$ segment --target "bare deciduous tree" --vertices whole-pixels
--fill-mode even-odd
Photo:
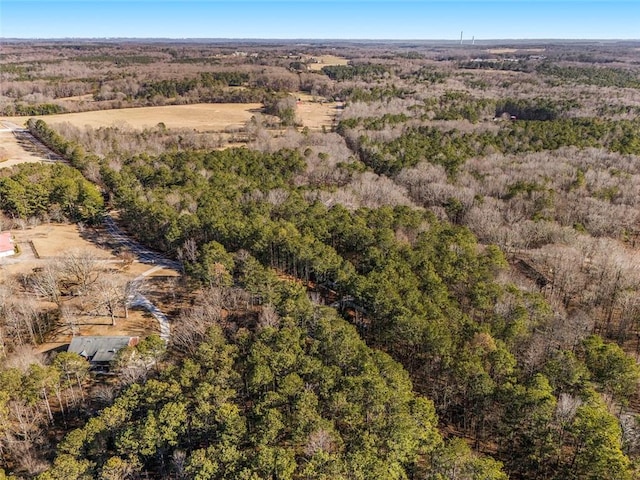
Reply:
[[[31,285],[32,289],[38,296],[54,303],[59,307],[62,302],[62,294],[61,287],[62,273],[61,264],[57,262],[51,262],[46,264],[43,268],[35,273],[31,278]]]
[[[263,306],[259,314],[257,326],[259,330],[267,328],[277,328],[280,322],[280,318],[273,306],[269,304]]]
[[[125,318],[128,317],[128,298],[131,292],[132,284],[127,278],[119,274],[113,273],[103,273],[95,283],[94,288],[96,297],[102,307],[105,308],[111,319],[112,326],[116,326],[116,318],[118,309],[122,308]]]
[[[95,282],[99,276],[99,262],[93,253],[88,250],[75,250],[62,257],[62,269],[65,280],[77,285],[80,295],[89,291],[89,286]]]

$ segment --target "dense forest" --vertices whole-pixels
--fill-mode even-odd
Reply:
[[[103,212],[112,209],[129,236],[184,265],[167,345],[154,335],[120,352],[110,378],[92,373],[83,359],[69,352],[37,357],[27,347],[46,342],[48,331],[65,316],[63,299],[46,312],[19,310],[10,292],[43,287],[44,272],[2,282],[0,301],[3,364],[0,373],[0,464],[9,478],[70,479],[186,478],[207,479],[593,479],[630,480],[640,475],[640,334],[640,120],[640,75],[636,47],[559,44],[488,46],[349,44],[304,46],[130,44],[117,56],[114,44],[16,44],[1,59],[3,113],[24,116],[28,131],[69,163],[21,165],[0,171],[0,203],[5,223],[73,222],[99,230]],[[170,104],[261,101],[265,109],[246,124],[244,145],[221,145],[214,133],[174,131],[161,124],[145,130],[54,124],[27,116],[83,110]],[[307,129],[298,112],[301,91],[319,102],[341,101],[333,128]],[[318,58],[338,52],[346,61],[317,68]],[[66,97],[92,95],[78,103]]]

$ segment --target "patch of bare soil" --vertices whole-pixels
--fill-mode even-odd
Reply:
[[[514,48],[494,48],[492,49],[487,49],[487,52],[493,54],[501,54],[514,53],[518,51],[518,49]]]

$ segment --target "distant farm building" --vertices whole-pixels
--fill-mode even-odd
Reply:
[[[132,347],[137,345],[139,341],[139,337],[122,336],[79,336],[73,338],[69,346],[67,351],[79,354],[90,362],[92,368],[101,369],[107,369],[115,357],[118,351],[126,347]]]
[[[0,235],[0,257],[5,257],[10,256],[15,254],[15,245],[12,238],[10,232],[2,232]]]

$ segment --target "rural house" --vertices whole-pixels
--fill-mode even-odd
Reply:
[[[125,347],[138,345],[139,337],[121,336],[77,336],[72,339],[67,351],[79,354],[90,362],[92,368],[101,369],[107,369],[115,357],[118,351]]]

